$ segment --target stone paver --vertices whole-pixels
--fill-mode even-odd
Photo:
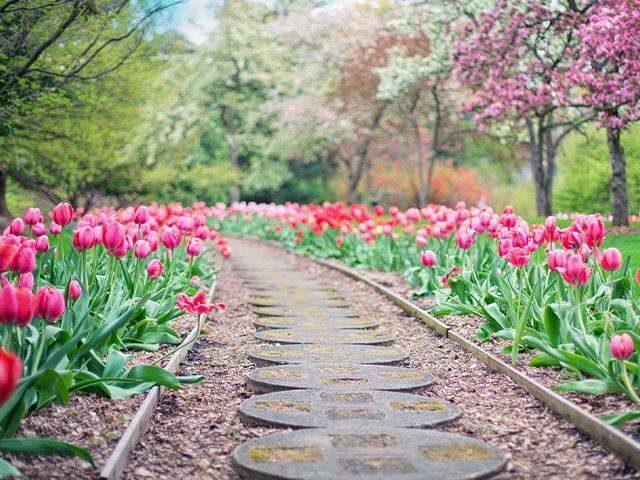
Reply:
[[[251,303],[256,314],[254,337],[269,343],[250,354],[250,358],[259,364],[271,365],[255,369],[247,375],[248,386],[258,392],[273,392],[251,397],[240,406],[240,415],[245,423],[303,428],[295,432],[270,435],[247,442],[234,451],[234,468],[243,476],[254,479],[355,480],[477,479],[487,477],[503,468],[508,460],[500,451],[475,439],[442,432],[406,427],[432,427],[457,419],[461,413],[455,405],[436,398],[397,392],[427,387],[436,381],[433,376],[421,371],[378,364],[401,361],[408,355],[393,345],[394,335],[371,328],[378,325],[375,318],[361,319],[340,294],[323,283],[321,279],[305,275],[280,258],[266,254],[260,245],[241,241],[233,246],[236,269],[252,293]]]
[[[358,391],[332,392],[324,390],[291,390],[254,396],[243,403],[239,409],[244,423],[274,426],[298,427],[431,427],[449,422],[460,416],[460,410],[454,405],[439,399],[404,393],[384,391]]]
[[[327,364],[301,364],[264,367],[256,369],[248,374],[248,382],[250,387],[257,391],[270,391],[286,389],[312,389],[317,388],[334,391],[363,390],[367,389],[380,390],[411,390],[428,386],[434,383],[435,379],[432,375],[416,370],[392,366],[336,363]]]
[[[318,428],[271,435],[250,441],[238,447],[234,453],[234,461],[236,469],[249,478],[266,479],[341,480],[363,479],[370,480],[454,480],[483,478],[502,469],[507,460],[503,453],[487,444],[472,438],[438,431],[395,428]]]
[[[362,345],[326,345],[307,344],[303,345],[275,345],[262,347],[250,354],[251,360],[258,364],[286,364],[309,363],[327,363],[331,362],[369,364],[392,363],[402,361],[408,357],[408,353],[401,349],[393,346],[386,347]]]
[[[261,340],[274,343],[309,344],[391,344],[396,338],[392,335],[383,331],[371,330],[349,330],[345,329],[341,330],[331,329],[271,329],[254,332],[254,336]]]

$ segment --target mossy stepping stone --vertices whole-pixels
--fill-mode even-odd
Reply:
[[[485,478],[502,470],[507,462],[506,456],[499,450],[481,441],[461,435],[430,430],[380,428],[315,428],[275,434],[252,440],[236,448],[233,455],[233,467],[241,476],[254,479],[351,480],[468,480]]]
[[[308,344],[361,344],[365,345],[384,344],[391,344],[396,338],[392,335],[382,331],[372,330],[342,329],[344,330],[328,329],[271,329],[267,330],[260,330],[253,333],[254,337],[261,340],[273,343]]]
[[[254,297],[249,299],[248,303],[254,306],[261,307],[284,307],[293,308],[300,307],[304,308],[309,306],[318,307],[345,308],[349,308],[351,305],[343,300],[339,299],[327,298],[320,296],[309,295],[305,297],[300,296],[287,298],[285,297]]]
[[[254,391],[267,392],[288,389],[321,389],[329,391],[378,390],[411,390],[428,386],[435,382],[434,376],[418,370],[390,366],[338,363],[328,363],[326,364],[301,364],[272,366],[255,369],[247,374],[248,384]]]
[[[249,354],[250,359],[258,364],[286,364],[309,363],[325,363],[334,362],[368,364],[392,363],[402,361],[408,357],[408,352],[393,346],[341,345],[269,345],[254,351]]]
[[[307,329],[367,329],[379,326],[375,321],[358,318],[341,318],[336,319],[332,318],[296,317],[260,317],[252,323],[257,327],[264,328],[284,328]]]
[[[255,308],[254,311],[257,315],[262,316],[287,317],[294,316],[336,318],[350,318],[359,317],[358,313],[342,308],[323,307],[313,306],[288,306],[286,307],[263,307]]]
[[[460,410],[454,405],[437,398],[425,397],[413,394],[384,391],[372,391],[329,392],[322,390],[291,390],[254,396],[244,402],[240,407],[241,418],[245,424],[290,427],[298,428],[325,427],[431,427],[449,422],[460,416]]]

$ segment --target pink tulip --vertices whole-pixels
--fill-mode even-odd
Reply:
[[[393,228],[392,226],[387,224],[383,226],[383,233],[385,236],[389,236],[393,232]]]
[[[59,224],[55,222],[52,222],[50,227],[50,231],[52,234],[57,235],[61,233],[62,231],[62,226]]]
[[[0,291],[0,323],[22,326],[26,326],[32,319],[34,311],[33,295],[30,290],[22,288],[17,288],[11,285],[5,285]]]
[[[630,358],[634,351],[634,345],[631,336],[625,333],[621,335],[615,335],[611,338],[610,345],[610,350],[613,356],[618,360],[624,360]]]
[[[196,237],[191,239],[187,247],[187,253],[193,257],[198,256],[201,252],[203,244],[202,245],[202,240]]]
[[[526,248],[513,247],[507,254],[506,257],[509,262],[516,267],[522,267],[526,265],[529,261],[531,257],[530,251]]]
[[[555,249],[548,252],[548,266],[551,271],[557,271],[560,269],[564,269],[566,265],[567,256],[567,252],[563,250],[559,249]]]
[[[25,223],[31,226],[35,225],[35,224],[43,222],[43,218],[39,208],[32,208],[27,209],[24,217]]]
[[[76,300],[80,298],[82,294],[82,290],[81,286],[79,282],[75,280],[71,280],[70,285],[69,283],[68,297],[73,300]]]
[[[150,278],[153,280],[157,279],[162,273],[163,271],[163,266],[159,259],[154,259],[148,264],[147,268],[147,272]]]
[[[195,275],[191,277],[190,282],[191,284],[195,285],[199,285],[201,282],[200,277],[196,275]]]
[[[18,236],[22,235],[25,229],[25,224],[22,218],[16,218],[12,220],[12,221],[9,228],[10,228],[10,233],[14,235]]]
[[[148,222],[150,217],[149,209],[145,206],[141,205],[135,211],[133,219],[135,223],[140,224],[144,224]]]
[[[41,287],[36,293],[34,297],[34,316],[41,318],[49,322],[56,322],[64,313],[66,308],[64,296],[60,290],[52,287]]]
[[[421,253],[421,258],[422,264],[426,267],[431,267],[435,265],[437,260],[436,257],[435,253],[431,250],[426,250]]]
[[[622,257],[620,251],[616,248],[606,248],[602,253],[600,260],[602,267],[607,271],[614,271],[620,268],[622,261]]]
[[[161,241],[166,248],[171,250],[176,248],[180,244],[181,240],[181,235],[179,229],[175,228],[165,228],[162,232],[161,237]]]
[[[39,237],[40,237],[47,234],[48,230],[45,224],[43,223],[36,223],[31,227],[31,231],[34,236]]]
[[[565,281],[572,285],[582,285],[586,284],[590,277],[591,271],[584,263],[581,256],[577,254],[571,254],[566,261],[566,266],[563,270],[562,274]]]
[[[209,229],[205,226],[201,226],[196,229],[196,237],[204,241],[208,239],[209,235]],[[277,227],[276,226],[276,231],[278,231]]]
[[[336,244],[339,249],[344,243],[344,241],[345,241],[343,236],[337,236],[336,239]]]
[[[111,253],[112,253],[117,249],[122,246],[125,241],[126,234],[125,229],[123,225],[119,223],[114,221],[102,226],[102,242],[105,248]]]
[[[509,239],[501,239],[498,244],[498,252],[500,257],[505,257],[511,249],[512,247],[512,241]]]
[[[149,242],[145,240],[138,240],[135,245],[134,254],[136,258],[143,259],[149,256],[151,252],[151,246]]]
[[[13,259],[10,267],[12,271],[22,274],[32,272],[36,266],[35,251],[27,245],[21,245]]]
[[[557,221],[555,216],[549,216],[545,221],[545,230],[549,232],[552,232],[556,230],[557,226]]]
[[[18,284],[20,288],[24,288],[30,290],[32,290],[34,285],[34,277],[32,273],[25,273],[20,275],[19,279]]]
[[[53,209],[53,218],[54,222],[61,226],[65,226],[72,222],[73,216],[74,211],[71,205],[67,203],[60,203]]]
[[[40,236],[36,241],[36,250],[41,253],[47,252],[50,248],[49,239],[47,236]]]
[[[95,244],[96,239],[95,236],[95,232],[93,228],[89,226],[84,226],[79,228],[74,231],[72,239],[72,243],[74,247],[77,251],[81,251],[91,249]]]
[[[586,242],[591,248],[600,246],[605,236],[605,228],[601,219],[598,215],[593,217],[591,217],[587,220],[586,231]]]

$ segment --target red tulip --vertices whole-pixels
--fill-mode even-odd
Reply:
[[[138,240],[135,245],[134,254],[136,258],[143,259],[149,256],[151,252],[151,246],[149,242],[145,240]]]
[[[607,271],[614,271],[620,268],[622,261],[622,257],[620,251],[616,248],[606,248],[602,253],[600,260],[602,267]]]
[[[77,300],[82,294],[82,290],[81,286],[78,281],[72,279],[69,285],[68,296],[68,297],[73,300]]]
[[[95,244],[96,239],[94,229],[90,226],[85,226],[78,228],[74,231],[72,239],[72,243],[74,247],[77,251],[81,251],[91,249]]]
[[[49,239],[47,236],[40,236],[36,241],[36,250],[41,253],[47,252],[50,248]]]
[[[33,295],[30,290],[23,288],[17,288],[11,285],[5,285],[0,291],[0,323],[23,326],[26,326],[32,319],[34,311]]]
[[[22,274],[31,272],[35,269],[36,265],[35,252],[30,246],[26,245],[21,245],[13,259],[10,267],[12,271]]]
[[[344,243],[344,237],[340,236],[337,236],[335,241],[338,248],[340,248]]]
[[[157,279],[162,273],[163,271],[163,266],[159,259],[154,259],[148,264],[147,268],[147,272],[150,278],[153,280]]]
[[[102,242],[104,246],[110,253],[112,253],[117,249],[122,246],[125,241],[126,234],[124,226],[117,222],[114,221],[102,226]]]
[[[421,258],[422,264],[426,267],[431,267],[435,265],[437,260],[436,261],[436,256],[434,252],[431,250],[426,250],[421,253]]]
[[[625,333],[621,335],[615,335],[611,338],[610,345],[610,349],[612,354],[616,359],[620,360],[624,360],[630,358],[634,351],[634,345],[631,336]]]
[[[140,224],[144,224],[148,222],[150,217],[149,209],[145,206],[141,205],[135,211],[133,219],[135,223]]]
[[[18,246],[11,244],[3,243],[2,239],[0,239],[0,273],[6,270],[12,263],[14,258],[18,251]]]
[[[10,352],[0,348],[0,405],[4,404],[10,397],[14,391],[22,374],[23,367],[20,358]]]
[[[50,322],[55,322],[65,313],[65,300],[61,291],[52,287],[41,287],[36,293],[34,299],[34,316],[44,319]]]

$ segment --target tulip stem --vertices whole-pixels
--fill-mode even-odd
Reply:
[[[640,399],[636,393],[632,384],[628,376],[627,371],[624,360],[620,361],[622,369],[621,376],[623,384],[627,392],[627,396],[635,403],[640,403]]]

